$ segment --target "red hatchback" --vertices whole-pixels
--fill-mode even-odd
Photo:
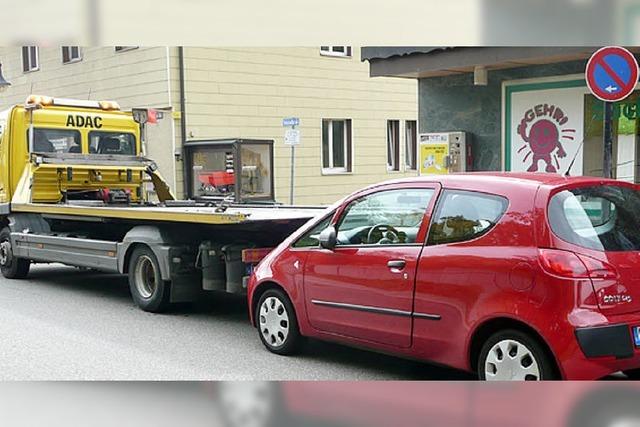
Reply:
[[[482,380],[596,379],[620,370],[633,377],[640,374],[640,193],[635,185],[612,180],[544,174],[468,174],[399,180],[372,186],[352,195],[327,210],[323,216],[309,222],[274,250],[256,268],[248,286],[250,314],[264,345],[275,354],[287,354],[295,351],[303,336],[342,342],[477,372]]]

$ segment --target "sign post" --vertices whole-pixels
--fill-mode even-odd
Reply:
[[[298,117],[291,117],[283,119],[283,127],[289,128],[285,130],[284,144],[291,146],[291,156],[290,187],[290,193],[289,202],[292,206],[294,202],[295,169],[295,147],[300,144],[300,130],[295,128],[301,123]]]
[[[605,178],[613,178],[613,167],[612,163],[613,155],[613,103],[625,99],[634,91],[640,72],[638,63],[632,53],[621,47],[611,46],[602,48],[595,52],[589,60],[586,69],[586,81],[591,93],[599,99],[605,102],[604,117],[604,133],[603,174]]]

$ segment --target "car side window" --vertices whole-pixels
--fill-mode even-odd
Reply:
[[[479,237],[486,233],[497,223],[504,213],[508,205],[507,199],[499,196],[467,191],[444,190],[442,194],[431,223],[427,244],[434,245],[467,241]]]
[[[335,213],[331,213],[319,223],[308,231],[301,237],[292,245],[295,248],[302,248],[319,247],[319,236],[321,232],[329,226],[334,214]]]
[[[427,208],[434,193],[434,189],[401,189],[382,191],[364,196],[351,202],[346,208],[337,228],[337,246],[352,245],[366,245],[381,244],[392,245],[413,244],[417,242],[417,237]]]

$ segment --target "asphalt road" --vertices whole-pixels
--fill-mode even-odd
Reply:
[[[458,371],[318,341],[310,341],[302,353],[294,357],[282,357],[270,354],[262,346],[255,330],[248,323],[244,298],[221,295],[198,305],[181,305],[162,315],[146,313],[137,308],[131,300],[126,277],[104,274],[57,265],[38,265],[33,267],[27,280],[8,280],[0,277],[0,380],[394,380],[468,380],[474,377]]]

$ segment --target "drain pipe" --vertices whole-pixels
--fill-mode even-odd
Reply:
[[[186,119],[186,108],[185,85],[184,46],[178,46],[179,72],[180,110],[181,139],[182,145],[181,149],[182,153],[183,194],[183,199],[186,199],[188,195],[188,180],[189,178],[187,168],[187,160],[185,144],[187,140]]]

